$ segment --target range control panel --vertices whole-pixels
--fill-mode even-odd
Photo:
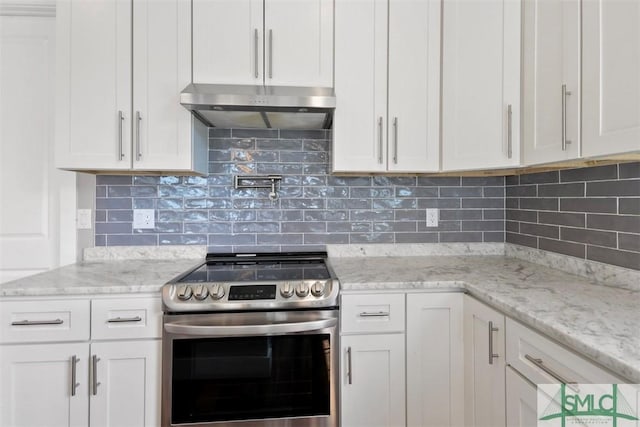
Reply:
[[[292,307],[296,308],[337,306],[338,283],[335,279],[323,280],[286,281],[278,283],[254,283],[248,284],[226,283],[195,283],[183,284],[177,283],[165,285],[163,289],[163,302],[167,311],[223,311],[237,309],[275,309]]]

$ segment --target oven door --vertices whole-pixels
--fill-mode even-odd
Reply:
[[[337,427],[337,332],[338,310],[313,311],[199,314],[193,315],[165,315],[163,332],[162,427],[174,426],[313,427]]]

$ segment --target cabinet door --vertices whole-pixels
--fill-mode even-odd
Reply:
[[[336,107],[334,119],[333,171],[364,172],[386,171],[387,111],[387,30],[388,2],[384,0],[376,0],[365,2],[354,0],[335,0],[335,77]]]
[[[265,67],[265,84],[269,85],[333,87],[333,0],[266,0],[264,13]]]
[[[405,425],[405,351],[404,334],[387,334],[385,335],[357,335],[341,337],[341,427],[395,427]]]
[[[135,0],[133,9],[134,51],[133,76],[134,135],[133,168],[137,170],[191,170],[192,164],[191,114],[180,105],[179,94],[191,82],[191,3],[180,0]]]
[[[464,332],[465,348],[464,352],[465,362],[464,372],[465,378],[465,416],[466,424],[470,426],[486,426],[497,427],[505,425],[505,326],[505,320],[503,315],[470,297],[465,296],[464,303]]]
[[[537,411],[537,388],[509,366],[506,370],[506,391],[507,395],[506,404],[506,425],[509,427],[534,427],[538,426]]]
[[[520,119],[520,86],[521,4],[519,0],[443,0],[443,32],[442,153],[444,170],[496,168],[519,165]]]
[[[88,344],[40,344],[36,345],[0,346],[0,422],[4,426],[54,426],[58,427],[69,426],[86,426],[88,422],[88,348]],[[78,359],[74,367],[72,360],[74,355]],[[77,386],[72,386],[74,376]]]
[[[586,0],[582,2],[583,42],[582,74],[583,80],[582,155],[587,157],[627,152],[640,150],[640,27],[640,2],[627,0]]]
[[[580,154],[580,0],[564,0],[558,1],[532,0],[524,2],[524,20],[523,24],[524,46],[523,52],[524,58],[523,81],[524,91],[523,114],[523,150],[524,164],[528,165],[577,158]]]
[[[390,0],[389,5],[389,65],[388,112],[388,167],[389,171],[408,172],[437,171],[439,167],[440,93],[440,26],[441,2],[434,0]]]
[[[161,345],[159,340],[127,342],[117,341],[91,344],[92,377],[90,388],[90,398],[91,412],[90,425],[94,427],[103,426],[139,426],[152,427],[160,425],[160,411]]]
[[[434,293],[430,294],[407,294],[407,426],[464,426],[464,412],[459,409],[464,396],[463,352],[464,348],[463,335],[463,294],[451,294]]]
[[[131,99],[132,81],[131,74],[132,52],[132,40],[131,1],[93,0],[59,0],[57,4],[57,47],[56,166],[63,169],[68,168],[79,170],[126,169],[131,168]]]
[[[263,0],[193,0],[193,83],[241,84],[262,84],[264,76],[263,71]]]

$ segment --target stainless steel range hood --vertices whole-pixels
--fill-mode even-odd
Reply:
[[[270,86],[199,84],[188,85],[180,95],[180,103],[206,125],[211,127],[232,128],[269,128],[292,129],[327,129],[331,127],[336,101],[334,90],[330,88],[321,88]]]

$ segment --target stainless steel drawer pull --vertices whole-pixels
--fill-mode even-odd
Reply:
[[[566,379],[561,375],[557,373],[553,370],[544,364],[543,360],[539,358],[536,358],[526,353],[525,358],[536,366],[561,383],[566,385],[570,388],[577,393],[579,392],[579,388],[577,386],[575,381],[571,381]]]
[[[387,317],[390,315],[389,312],[386,312],[381,311],[377,312],[363,312],[359,313],[359,317]]]
[[[352,383],[352,362],[351,347],[348,347],[346,353],[347,351],[347,372],[348,384],[351,385]]]
[[[120,109],[118,112],[118,149],[119,151],[118,156],[118,160],[120,160],[124,159],[125,155],[123,149],[123,123],[125,119],[123,112]]]
[[[273,77],[273,31],[271,28],[269,31],[269,78],[272,79]]]
[[[398,164],[398,118],[394,117],[393,123],[394,131],[394,151],[393,160],[394,164]]]
[[[381,165],[383,162],[383,117],[379,117],[378,122],[378,133],[379,131],[378,138],[379,138],[378,143],[378,161]]]
[[[258,48],[259,42],[259,35],[257,27],[254,31],[254,62],[255,78],[259,78],[259,63],[258,65],[259,57],[259,50],[258,52],[259,46]]]
[[[100,360],[96,355],[92,355],[92,393],[94,396],[97,395],[98,390],[98,386],[101,384],[97,381],[97,364]]]
[[[512,157],[512,106],[510,103],[508,106],[507,113],[508,117],[507,132],[507,138],[508,142],[507,147],[507,155],[510,160]]]
[[[10,324],[13,326],[24,326],[47,325],[59,325],[64,323],[65,322],[61,319],[57,319],[53,320],[47,320],[31,321],[29,320],[15,321]]]
[[[488,347],[489,364],[492,365],[493,363],[493,359],[499,357],[499,354],[494,353],[493,346],[494,342],[493,341],[493,333],[498,331],[500,329],[496,327],[495,328],[492,321],[488,321]]]
[[[108,323],[121,323],[134,322],[138,322],[142,321],[142,319],[139,315],[134,317],[130,317],[126,318],[119,317],[113,318],[107,320]]]
[[[71,358],[71,396],[75,396],[77,387],[80,385],[77,381],[77,365],[80,360],[75,354]]]
[[[562,151],[566,151],[567,145],[571,143],[571,141],[567,140],[567,136],[566,121],[567,117],[566,110],[566,97],[572,93],[566,89],[566,84],[562,84],[562,118],[561,122],[562,128]]]
[[[139,111],[136,111],[136,161],[140,161],[142,157],[141,143],[140,138],[140,130],[142,117]]]

